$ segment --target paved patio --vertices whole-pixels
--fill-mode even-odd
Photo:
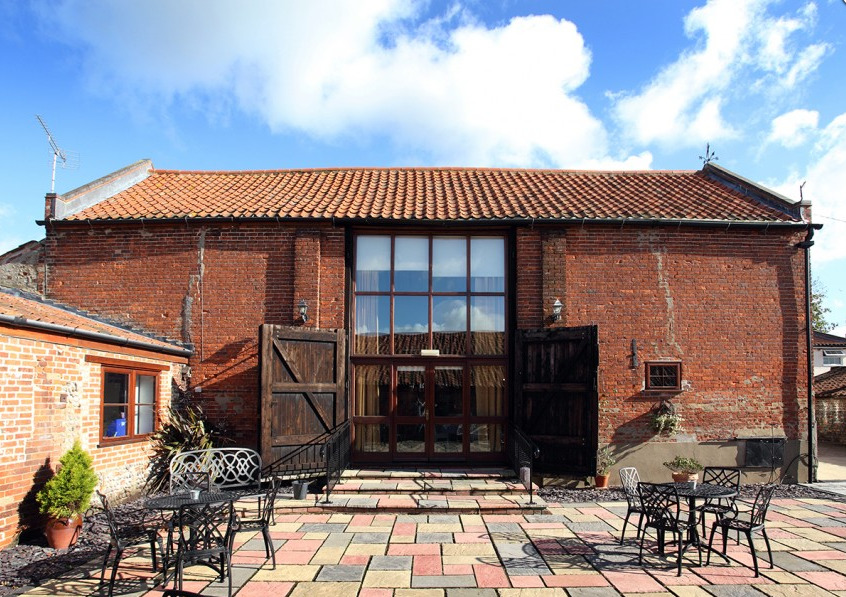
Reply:
[[[729,542],[730,564],[714,556],[709,567],[694,567],[696,551],[688,551],[682,576],[675,576],[673,550],[666,556],[648,555],[642,568],[637,563],[637,544],[630,526],[623,546],[618,541],[626,505],[620,502],[549,505],[549,514],[406,514],[294,513],[278,515],[272,532],[277,549],[277,569],[265,562],[262,539],[239,534],[233,574],[237,597],[303,596],[432,597],[563,595],[593,597],[634,594],[731,597],[798,595],[846,595],[846,503],[816,499],[776,499],[772,504],[767,522],[776,564],[772,571],[762,562],[762,576],[754,579],[748,547]],[[114,594],[146,596],[161,595],[160,576],[150,578],[149,559],[131,558],[121,565],[121,578]],[[99,562],[92,562],[91,567],[27,591],[25,595],[98,595]],[[215,582],[200,567],[188,570],[185,589],[212,595],[226,595],[226,585]],[[767,553],[761,541],[759,552]]]

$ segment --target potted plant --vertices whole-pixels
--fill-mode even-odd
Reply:
[[[597,472],[594,479],[596,488],[607,488],[610,471],[611,467],[616,463],[616,460],[612,454],[609,446],[604,446],[597,451]]]
[[[45,532],[49,546],[55,549],[64,549],[75,543],[81,530],[83,513],[88,509],[94,490],[98,483],[98,479],[93,469],[91,456],[82,449],[78,439],[71,449],[63,455],[56,473],[36,495],[40,512],[48,517]]]
[[[654,431],[660,435],[662,434],[671,436],[682,430],[681,424],[683,420],[681,416],[676,413],[673,405],[667,401],[663,401],[652,413],[651,423]]]
[[[699,473],[704,468],[702,464],[698,462],[695,458],[689,457],[676,456],[672,461],[663,462],[664,466],[671,470],[674,483],[696,481]]]

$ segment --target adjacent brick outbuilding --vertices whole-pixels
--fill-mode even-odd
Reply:
[[[664,478],[659,463],[676,453],[697,456],[707,464],[744,465],[747,439],[779,437],[786,441],[780,473],[799,478],[808,436],[804,252],[797,246],[811,230],[808,209],[710,163],[698,172],[589,172],[444,168],[287,170],[255,172],[184,172],[153,169],[150,162],[140,162],[64,196],[47,195],[43,289],[47,296],[194,346],[189,389],[213,417],[226,420],[236,443],[258,447],[263,416],[261,386],[259,329],[263,324],[346,331],[348,389],[343,412],[353,420],[354,458],[361,462],[478,463],[502,459],[499,439],[512,422],[538,425],[534,436],[559,450],[592,453],[598,445],[611,444],[621,463],[639,466],[643,478]],[[597,359],[585,390],[567,386],[567,371],[545,385],[528,381],[515,344],[528,332],[570,329],[596,329]],[[671,437],[654,434],[651,414],[665,401],[683,418],[683,431]],[[555,398],[577,394],[579,419],[568,436],[568,411]],[[562,422],[551,436],[537,417],[544,400],[551,400],[549,414]],[[592,463],[582,457],[569,473],[584,476]],[[419,412],[412,409],[411,395],[422,400]],[[307,304],[307,319],[300,318],[299,303]]]
[[[64,452],[78,439],[91,456],[103,490],[118,498],[139,494],[146,478],[150,453],[148,441],[111,438],[105,442],[101,436],[101,396],[104,370],[129,366],[146,371],[157,382],[155,407],[159,417],[170,404],[173,385],[183,382],[190,350],[105,323],[28,293],[0,288],[0,463],[3,473],[0,483],[0,548],[14,542],[21,531],[39,526],[35,496]]]
[[[846,367],[835,367],[827,372],[814,377],[814,382],[816,398],[816,413],[818,424],[818,433],[820,440],[846,445]]]

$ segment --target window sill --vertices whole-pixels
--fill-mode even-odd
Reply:
[[[149,441],[150,436],[148,434],[143,436],[139,436],[127,438],[101,439],[96,446],[98,449],[131,444],[135,444]]]

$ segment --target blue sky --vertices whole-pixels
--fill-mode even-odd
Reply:
[[[846,334],[846,35],[846,1],[732,0],[567,1],[515,0],[447,2],[404,0],[273,2],[61,0],[38,2],[0,0],[0,253],[44,234],[34,221],[43,217],[43,199],[50,186],[50,150],[35,114],[43,116],[61,148],[78,154],[78,167],[56,171],[56,189],[60,194],[145,157],[161,169],[262,169],[308,167],[430,165],[583,168],[698,169],[709,142],[721,165],[798,200],[800,183],[814,205],[814,220],[825,224],[812,251],[814,274],[825,287],[837,333]]]

